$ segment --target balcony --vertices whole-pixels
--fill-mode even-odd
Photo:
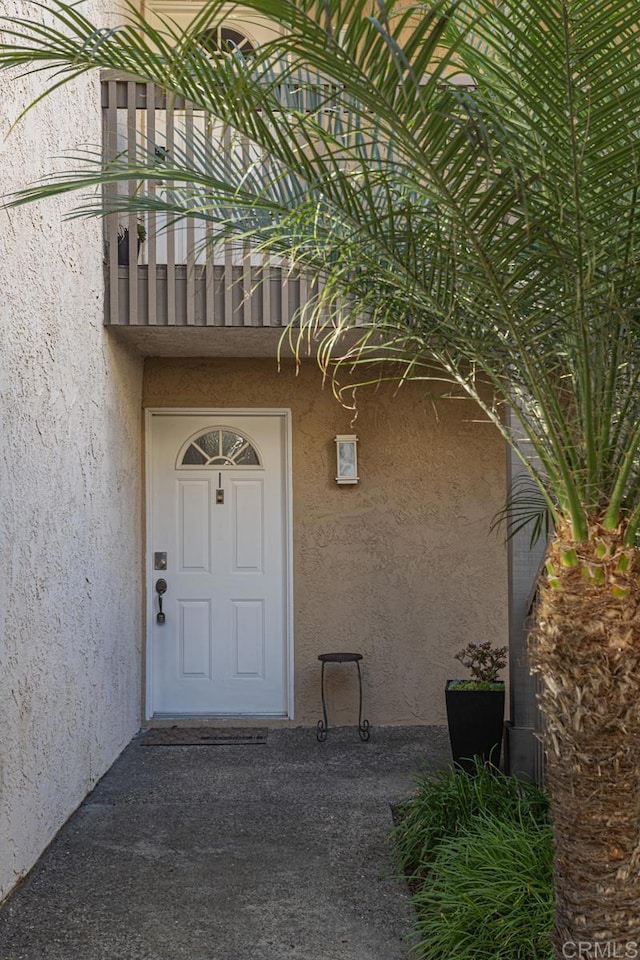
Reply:
[[[193,220],[174,225],[163,211],[148,211],[142,216],[147,239],[138,245],[127,240],[138,235],[135,215],[112,213],[105,220],[106,260],[106,323],[140,344],[151,342],[150,328],[167,330],[164,339],[176,343],[167,332],[185,328],[212,328],[254,331],[253,341],[274,344],[300,308],[314,293],[315,283],[288,268],[281,260],[255,250],[248,242],[226,240],[214,245],[213,225]],[[144,186],[149,195],[158,197],[171,186],[162,178],[162,158],[170,156],[177,142],[187,154],[194,134],[201,144],[205,136],[213,149],[233,149],[230,136],[203,113],[174,98],[170,100],[157,86],[105,73],[102,82],[103,142],[106,158],[125,157],[129,159],[148,157],[151,151],[159,158],[159,181]],[[108,187],[113,200],[127,186]],[[154,350],[163,342],[163,335],[153,338]],[[205,343],[202,334],[194,336],[193,342]],[[129,190],[137,189],[137,183],[129,183]],[[265,335],[256,337],[257,331],[265,331]]]

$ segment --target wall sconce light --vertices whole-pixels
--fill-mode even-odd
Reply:
[[[337,461],[337,469],[336,482],[339,484],[356,484],[359,480],[357,468],[357,446],[358,438],[354,435],[339,435],[335,437]]]

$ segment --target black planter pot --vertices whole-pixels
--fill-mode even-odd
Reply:
[[[118,236],[118,266],[129,266],[129,233],[128,228],[124,228]],[[138,237],[137,242],[137,254],[139,254],[141,245],[141,241]]]
[[[494,766],[499,767],[503,731],[505,695],[504,683],[500,689],[485,690],[459,689],[455,681],[448,681],[445,690],[446,705],[449,731],[453,760],[467,772],[474,772],[474,757],[478,757],[484,762],[491,762]]]

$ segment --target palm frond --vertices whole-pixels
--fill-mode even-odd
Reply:
[[[504,526],[506,530],[506,541],[510,540],[519,533],[528,529],[530,530],[529,545],[532,549],[541,539],[546,542],[550,539],[553,528],[552,516],[547,493],[543,493],[538,482],[526,474],[520,474],[512,481],[505,504],[495,515],[491,524],[491,531]]]
[[[640,412],[639,373],[640,259],[640,97],[635,0],[596,4],[589,0],[440,1],[429,7],[378,0],[247,0],[244,6],[274,24],[274,38],[252,56],[211,59],[199,36],[227,13],[223,0],[208,2],[184,33],[168,21],[155,29],[130,5],[128,24],[106,31],[89,22],[75,5],[52,0],[47,26],[25,18],[4,19],[0,67],[50,72],[49,88],[97,66],[151,81],[216,122],[209,129],[233,130],[243,150],[212,150],[212,133],[191,133],[189,143],[178,143],[165,172],[173,187],[163,200],[173,219],[197,219],[215,223],[214,237],[241,236],[324,279],[322,293],[301,316],[298,350],[313,336],[320,342],[319,358],[341,394],[365,381],[382,360],[398,378],[443,379],[476,401],[513,444],[501,412],[506,402],[516,410],[529,436],[554,510],[571,524],[576,540],[585,539],[594,516],[614,527],[625,521],[632,541],[640,519]],[[142,186],[132,197],[91,198],[79,210],[83,213],[149,209],[161,202],[143,190],[158,174],[148,146],[141,142],[137,158],[91,158],[90,167],[25,191],[12,202],[27,202],[49,194],[133,180]],[[359,323],[346,348],[343,334]]]

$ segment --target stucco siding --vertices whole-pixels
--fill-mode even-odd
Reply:
[[[103,278],[101,224],[96,221],[62,222],[72,202],[53,200],[0,213],[0,557],[0,899],[30,867],[53,836],[137,730],[140,716],[141,635],[140,599],[141,567],[140,412],[141,362],[112,340],[103,327]],[[101,133],[98,77],[78,82],[38,106],[6,137],[13,121],[41,87],[41,80],[4,79],[0,112],[0,158],[3,193],[22,188],[50,171],[57,156],[79,144],[99,144]],[[8,0],[2,12],[26,15],[24,3]],[[104,15],[104,3],[87,3],[88,14]]]
[[[507,643],[507,553],[502,537],[489,532],[490,521],[505,499],[505,445],[495,428],[478,422],[478,411],[471,403],[426,397],[424,387],[415,385],[360,394],[358,418],[352,428],[351,417],[322,385],[314,360],[304,363],[298,377],[292,364],[285,364],[279,374],[274,360],[158,359],[145,363],[144,398],[145,406],[290,408],[292,412],[295,675],[295,723],[315,723],[320,714],[318,653],[334,650],[355,650],[364,654],[366,713],[372,724],[444,723],[444,681],[462,671],[453,654],[469,640]],[[356,673],[350,665],[327,668],[330,723],[351,723],[354,719]],[[359,436],[359,485],[340,487],[335,482],[335,434],[353,432]]]

